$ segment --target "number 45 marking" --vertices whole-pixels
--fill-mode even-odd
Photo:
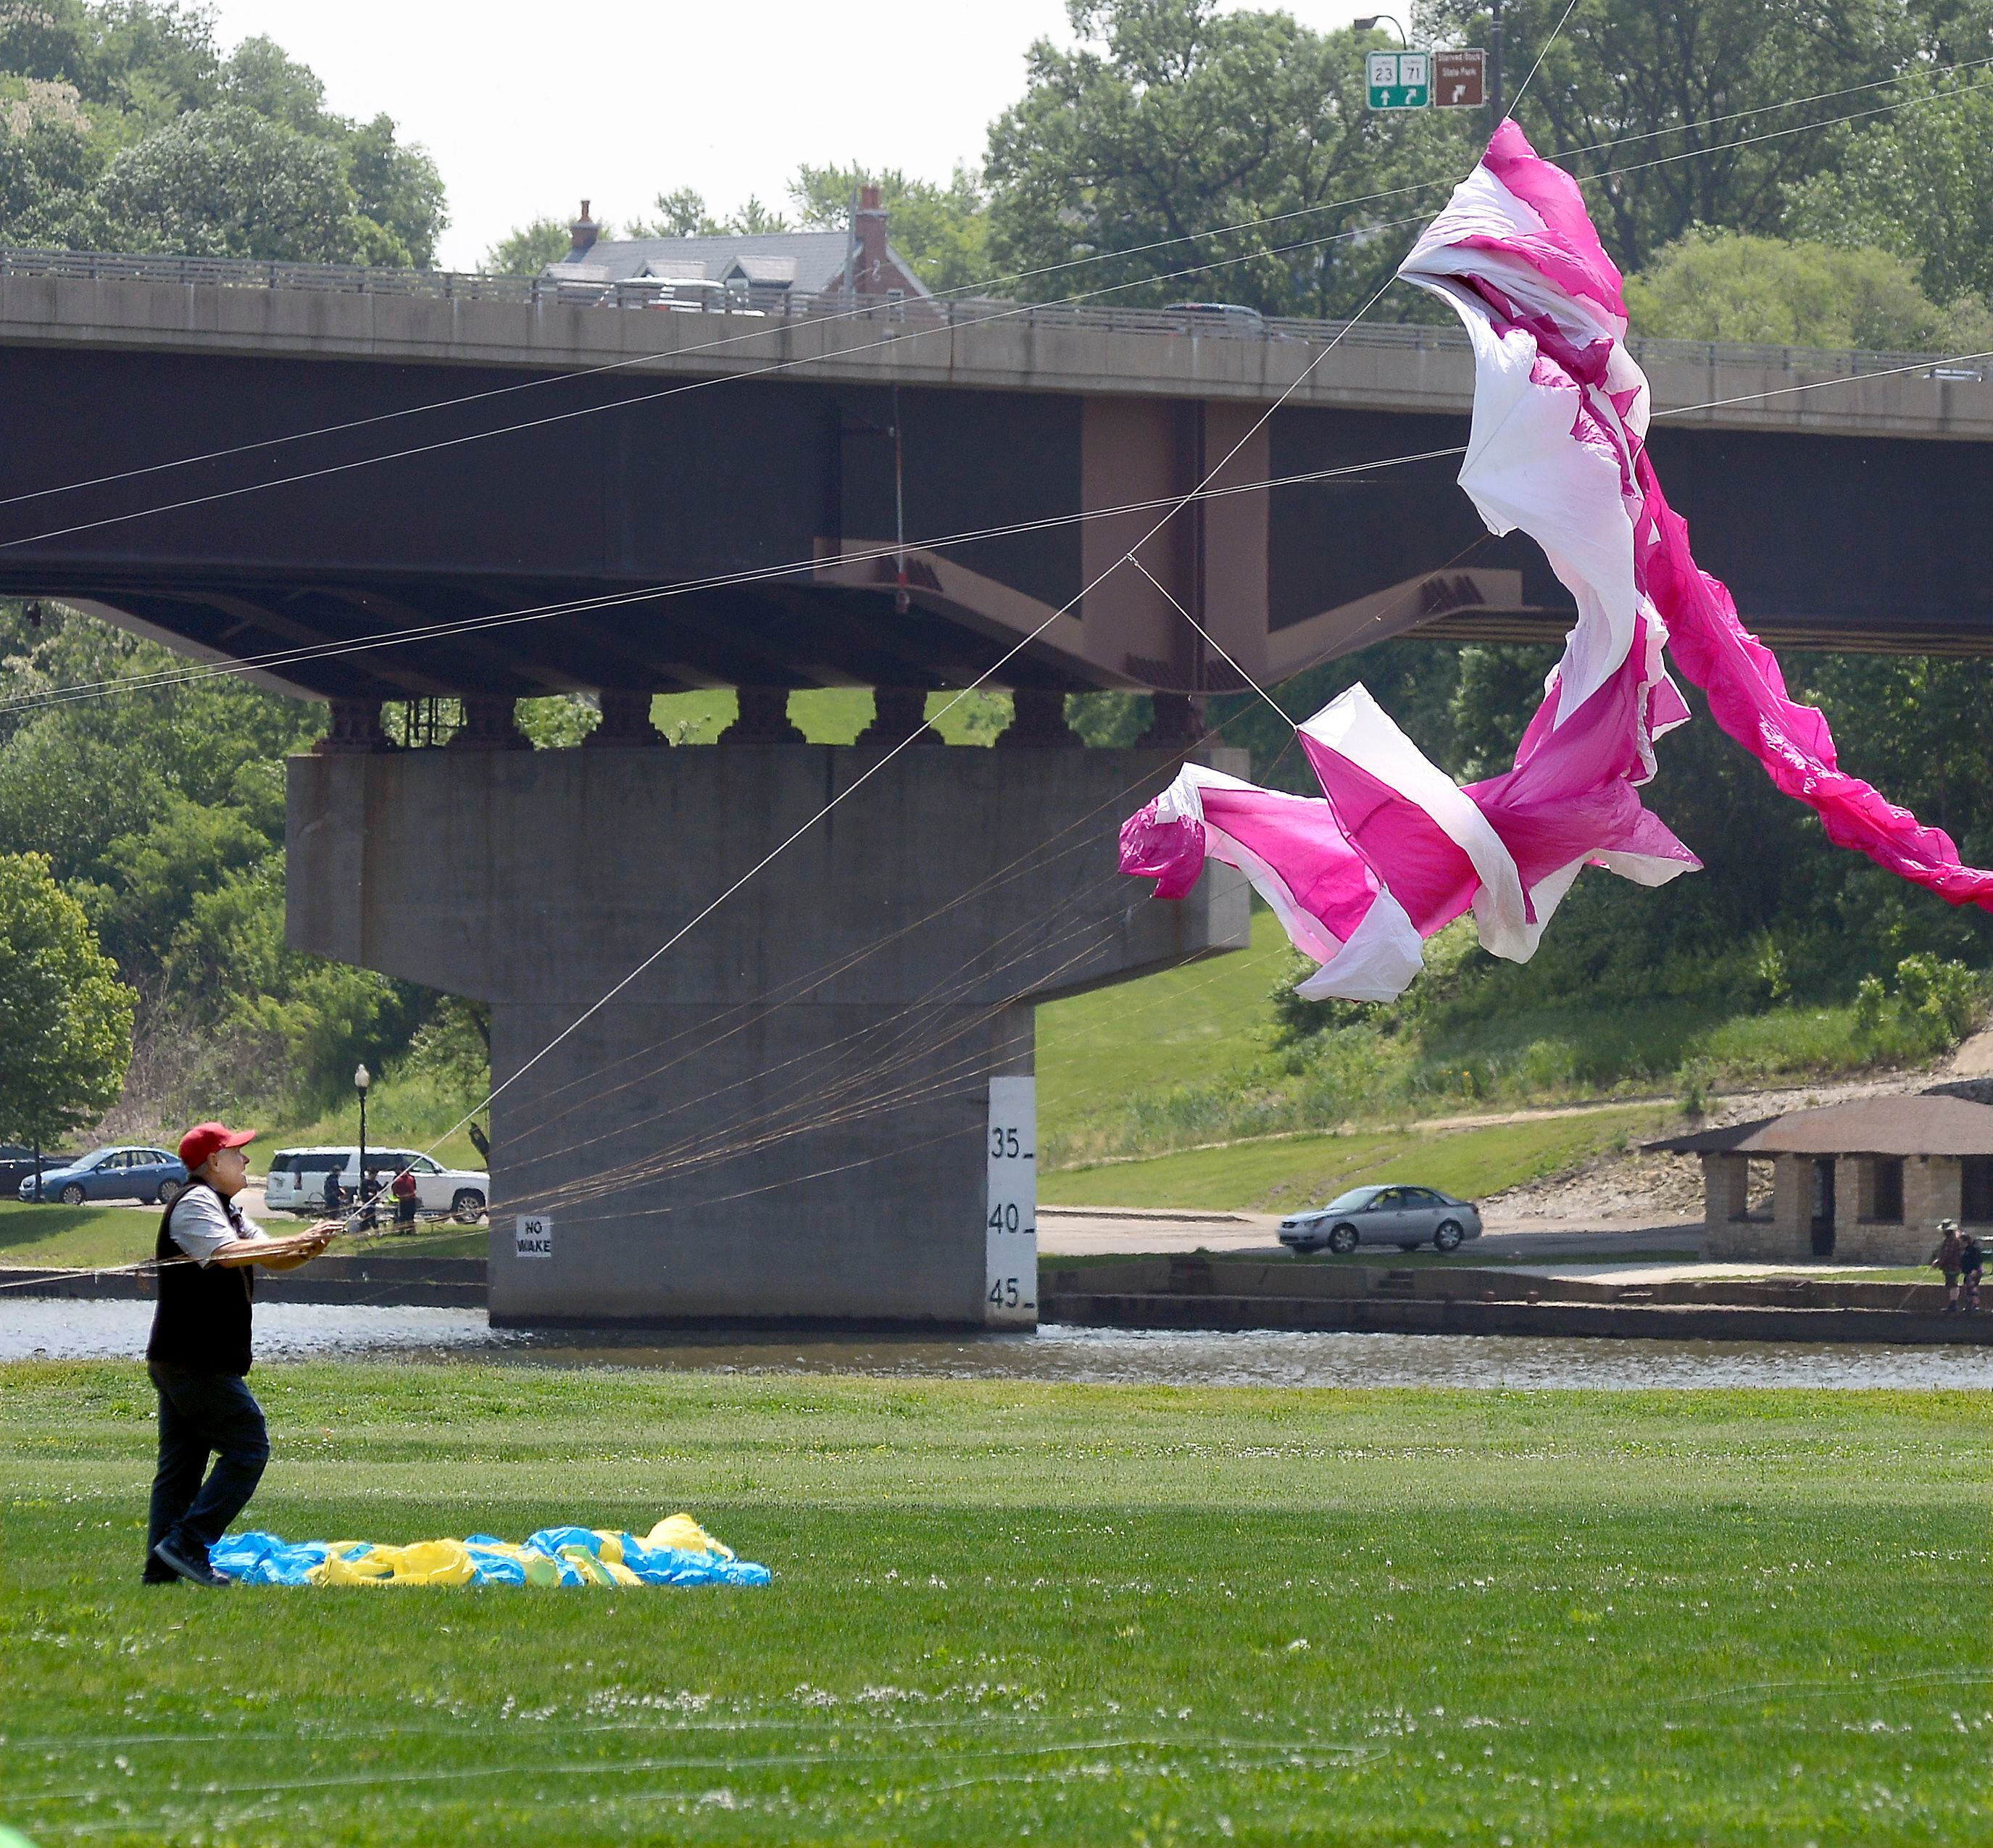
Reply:
[[[989,1290],[987,1300],[993,1305],[1004,1307],[1017,1307],[1020,1301],[1018,1279],[1014,1277],[993,1280]]]

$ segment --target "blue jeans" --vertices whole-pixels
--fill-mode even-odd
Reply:
[[[155,1583],[174,1576],[153,1558],[152,1549],[171,1535],[183,1552],[202,1561],[250,1499],[268,1461],[269,1446],[263,1414],[243,1378],[152,1361],[148,1370],[159,1395],[159,1464],[152,1493],[145,1577]],[[217,1456],[212,1471],[207,1468],[210,1453]]]

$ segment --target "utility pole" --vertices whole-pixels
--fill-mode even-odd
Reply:
[[[1493,122],[1497,127],[1505,118],[1502,67],[1503,33],[1502,26],[1503,0],[1490,0],[1492,17],[1490,43],[1487,73],[1489,100]]]

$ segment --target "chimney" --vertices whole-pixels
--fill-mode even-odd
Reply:
[[[853,284],[856,294],[877,296],[886,295],[889,278],[887,248],[888,215],[881,206],[880,189],[875,184],[862,186],[853,217],[851,243],[856,261]]]
[[[581,202],[579,217],[570,226],[572,242],[571,258],[580,256],[592,247],[598,237],[601,227],[590,216],[590,200],[584,199]]]

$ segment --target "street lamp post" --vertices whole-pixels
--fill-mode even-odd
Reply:
[[[1380,14],[1356,19],[1352,23],[1355,31],[1366,32],[1375,29],[1383,22],[1388,22],[1400,36],[1401,47],[1408,49],[1409,41],[1402,24],[1393,15]]]
[[[354,1077],[354,1081],[359,1098],[359,1153],[357,1187],[364,1206],[367,1180],[367,1142],[366,1113],[367,1095],[371,1082],[371,1074],[364,1062],[357,1067]]]

